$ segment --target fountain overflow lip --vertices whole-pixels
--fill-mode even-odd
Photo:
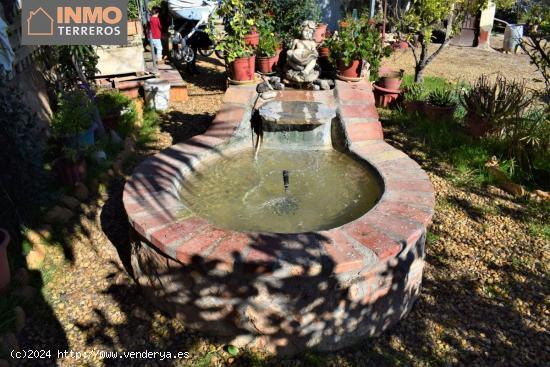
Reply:
[[[137,281],[148,289],[152,301],[159,307],[176,315],[190,327],[202,329],[207,325],[210,333],[224,335],[237,345],[263,346],[284,354],[296,353],[309,346],[322,350],[335,350],[355,342],[363,336],[377,335],[402,318],[410,309],[420,289],[422,274],[426,228],[430,224],[435,204],[434,191],[427,174],[408,156],[385,142],[375,106],[371,83],[366,82],[348,83],[337,81],[335,90],[325,91],[286,90],[278,92],[276,99],[283,101],[315,102],[335,105],[343,140],[341,149],[369,164],[382,182],[382,196],[374,207],[358,219],[330,230],[298,234],[243,233],[217,228],[198,216],[182,216],[183,205],[179,197],[180,183],[205,160],[250,146],[250,119],[257,96],[254,86],[230,86],[224,97],[224,104],[206,133],[171,147],[145,161],[137,167],[124,189],[123,200],[130,224],[133,241],[132,272]],[[202,296],[181,288],[180,302],[167,304],[165,283],[159,281],[163,269],[178,269],[178,281],[171,273],[166,280],[173,285],[189,282],[191,269],[204,269],[204,264],[212,264],[213,268],[240,279],[244,286],[262,288],[269,279],[285,280],[320,268],[320,274],[346,291],[344,296],[328,295],[323,315],[336,318],[342,310],[329,306],[335,302],[344,301],[361,305],[362,313],[354,318],[354,327],[339,326],[330,320],[304,338],[304,331],[312,326],[298,321],[279,333],[277,339],[272,332],[259,330],[255,320],[270,324],[269,314],[277,308],[284,309],[283,318],[312,312],[288,303],[288,296],[259,292],[249,300],[260,297],[271,311],[234,309],[240,317],[219,316],[215,321],[199,315],[205,311],[198,304]],[[279,340],[281,332],[286,340],[282,346]],[[206,272],[201,279],[207,282],[210,275]]]

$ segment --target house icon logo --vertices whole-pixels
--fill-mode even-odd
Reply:
[[[35,10],[31,10],[27,19],[28,31],[28,36],[52,36],[54,32],[54,25],[53,27],[54,20],[41,6]]]

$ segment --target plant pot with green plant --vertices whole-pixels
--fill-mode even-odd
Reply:
[[[425,100],[425,93],[424,86],[419,83],[415,83],[406,87],[403,96],[403,105],[406,112],[413,115],[416,114],[421,114],[424,112]]]
[[[10,242],[10,236],[8,232],[4,229],[0,228],[0,294],[6,291],[8,288],[11,280],[9,263],[7,255],[7,248]]]
[[[433,122],[452,119],[457,107],[457,96],[454,90],[448,87],[444,87],[433,90],[427,95],[427,102],[424,107],[424,111],[429,120],[433,121]]]
[[[52,128],[55,136],[61,139],[67,145],[73,148],[85,148],[94,144],[95,140],[95,127],[93,121],[94,106],[84,90],[75,90],[67,93],[60,99],[58,110],[55,114],[52,120]]]
[[[58,178],[61,183],[66,186],[73,187],[78,183],[84,181],[87,175],[87,163],[83,152],[67,147],[63,147],[63,155],[54,161],[54,167]]]
[[[127,22],[128,26],[127,28],[128,32],[128,36],[141,35],[143,34],[143,29],[141,21],[139,18],[140,14],[139,7],[137,0],[129,0],[127,10],[127,17],[128,21]]]
[[[471,135],[478,138],[486,135],[499,126],[502,126],[518,120],[533,101],[533,96],[526,89],[524,84],[516,81],[508,81],[505,76],[498,74],[493,82],[487,75],[482,75],[471,87],[464,90],[460,96],[460,103],[466,109],[465,121]]]
[[[59,107],[52,120],[53,136],[60,154],[54,163],[60,181],[69,186],[81,181],[86,177],[86,164],[83,152],[94,144],[93,110],[94,106],[84,91],[80,90],[74,90],[65,94],[59,103]]]
[[[116,90],[111,90],[100,93],[96,97],[96,101],[100,115],[105,126],[117,132],[125,134],[129,128],[131,128],[137,119],[137,112],[134,102],[124,94]]]
[[[255,25],[255,19],[253,16],[254,4],[243,0],[234,0],[222,2],[216,11],[216,14],[224,19],[225,29],[225,34],[222,39],[218,39],[216,50],[225,55],[225,60],[228,67],[229,79],[237,82],[250,81],[254,79],[255,64],[254,47],[249,40],[245,40],[245,36],[249,35],[251,30],[256,30]],[[214,23],[210,21],[209,34],[215,35]]]
[[[270,74],[274,72],[274,68],[277,64],[279,59],[280,51],[278,49],[280,45],[280,41],[276,35],[271,27],[267,27],[264,29],[260,29],[260,33],[261,35],[257,50],[257,57],[258,69],[260,73],[265,74]]]
[[[350,16],[345,19],[346,27],[341,26],[338,34],[327,41],[327,46],[330,47],[331,59],[335,61],[340,76],[347,79],[360,78],[365,77],[365,70],[369,70],[372,78],[378,76],[378,71],[382,57],[390,52],[392,48],[382,47],[381,36],[377,29],[369,23],[367,14],[363,14],[358,20]]]
[[[226,60],[228,67],[228,71],[230,79],[236,81],[249,81],[254,80],[255,64],[255,56],[252,47],[246,44],[243,39],[238,39],[232,36],[227,36],[220,44],[226,55]]]

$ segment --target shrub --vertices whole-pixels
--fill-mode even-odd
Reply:
[[[117,132],[124,136],[128,135],[133,128],[137,120],[137,112],[135,104],[131,99],[118,91],[114,90],[100,93],[96,96],[96,100],[101,117],[104,118],[113,115],[120,115]]]
[[[41,192],[47,180],[47,176],[43,166],[44,143],[43,130],[36,115],[28,108],[22,95],[17,89],[3,85],[0,81],[0,135],[0,162],[2,162],[2,173],[0,177],[0,221],[3,227],[15,227],[32,218],[38,213],[37,207],[42,201]]]
[[[52,121],[52,127],[55,134],[59,137],[75,135],[90,128],[93,122],[93,106],[91,101],[84,91],[80,90],[76,90],[68,93],[62,97],[59,103],[58,109]]]
[[[260,38],[259,43],[257,48],[257,52],[258,56],[265,57],[272,57],[276,55],[277,49],[280,45],[280,41],[274,32],[272,27],[266,24],[266,25],[260,27],[259,32],[260,30]]]

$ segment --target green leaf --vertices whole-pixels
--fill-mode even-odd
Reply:
[[[227,348],[227,351],[232,357],[236,357],[239,353],[239,348],[233,345],[229,345]]]

